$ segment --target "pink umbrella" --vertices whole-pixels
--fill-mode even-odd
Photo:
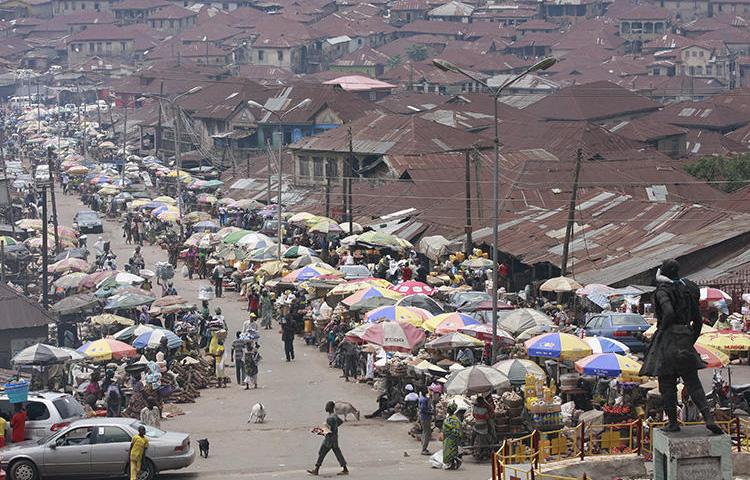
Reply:
[[[458,329],[459,332],[469,335],[486,342],[492,342],[492,326],[489,324],[476,324],[474,325],[468,325]],[[504,330],[498,328],[496,335],[499,343],[506,343],[511,345],[515,343],[514,337]]]
[[[732,300],[732,296],[719,289],[711,287],[701,287],[700,290],[700,301],[706,302],[710,302],[724,300]]]
[[[381,346],[384,350],[410,352],[425,340],[425,332],[419,328],[407,323],[391,322],[383,322],[369,325],[363,331],[360,338],[366,342]]]
[[[392,287],[389,287],[393,290],[403,294],[404,295],[412,295],[416,294],[431,295],[435,293],[435,289],[431,287],[424,283],[416,281],[406,281]]]

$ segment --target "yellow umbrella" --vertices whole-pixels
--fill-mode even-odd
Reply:
[[[723,351],[745,351],[750,350],[750,335],[739,332],[715,332],[711,333],[703,334],[698,338],[697,343],[703,345],[711,347]]]
[[[128,209],[133,210],[138,208],[151,202],[151,200],[147,199],[136,199],[131,201],[128,205]]]
[[[169,196],[160,196],[155,198],[151,201],[164,203],[168,205],[176,205],[176,202],[177,203],[175,199]]]
[[[378,281],[383,279],[367,279],[369,280],[353,281],[338,285],[331,290],[328,294],[330,296],[350,295],[360,290],[375,287],[386,288],[390,283],[384,280],[385,284]]]
[[[188,183],[192,182],[192,176],[188,173],[184,171],[179,171],[179,177],[183,183]],[[176,170],[172,170],[165,175],[168,177],[173,178],[177,178],[178,176],[178,171]]]
[[[159,220],[167,222],[175,222],[180,219],[179,218],[179,211],[175,210],[168,210],[161,212],[157,217]]]
[[[134,325],[134,321],[128,318],[113,314],[105,313],[107,314],[102,314],[91,317],[92,323],[100,325],[112,325],[116,324],[125,326],[129,326]]]
[[[283,261],[277,260],[273,260],[262,263],[258,270],[258,273],[264,273],[268,275],[273,277],[278,276],[283,274],[288,268],[287,264]]]
[[[337,226],[339,224],[334,220],[330,218],[325,216],[312,215],[303,221],[308,226],[312,226],[320,222],[324,222],[326,221],[330,223],[336,223]]]
[[[197,223],[203,221],[211,220],[212,219],[211,215],[206,212],[200,211],[194,211],[190,212],[184,216],[184,221],[187,223]]]
[[[101,195],[115,195],[119,193],[119,188],[113,185],[109,185],[99,189],[98,193]]]
[[[305,223],[309,220],[313,218],[316,218],[316,215],[306,212],[300,212],[291,216],[288,221],[291,223]]]
[[[560,293],[574,291],[584,287],[572,278],[561,276],[559,277],[551,278],[543,283],[539,288],[541,291],[552,292],[556,292]]]
[[[656,332],[657,328],[656,324],[649,326],[649,328],[643,333],[644,337],[649,338],[653,337]],[[708,333],[713,333],[718,330],[707,324],[703,324],[701,330],[701,335]]]

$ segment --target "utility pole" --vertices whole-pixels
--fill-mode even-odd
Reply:
[[[466,207],[466,223],[465,228],[466,242],[465,246],[466,258],[468,259],[472,251],[473,246],[472,235],[471,201],[471,178],[470,159],[471,157],[469,149],[465,153],[465,185]]]
[[[81,114],[80,110],[83,99],[80,92],[80,85],[77,84],[76,86],[78,101],[76,110],[79,124],[79,128],[81,128],[82,136],[81,142],[82,144],[82,154],[85,160],[86,154],[86,146],[87,140],[86,135],[86,128],[84,128],[83,123],[81,118]]]
[[[61,251],[59,234],[58,229],[58,218],[57,214],[55,190],[54,183],[53,154],[52,147],[48,147],[47,151],[48,161],[48,167],[50,174],[50,190],[52,206],[52,217],[54,230],[55,246],[55,253],[59,253]]]
[[[568,216],[561,265],[561,276],[566,276],[569,252],[569,246],[573,232],[576,202],[579,177],[583,153],[580,147],[577,152],[575,168],[573,178],[573,183],[570,203],[568,210]]]
[[[482,201],[481,178],[480,172],[481,158],[480,156],[476,156],[474,165],[475,169],[475,189],[477,193],[477,206],[479,224],[482,224],[484,217],[483,212]]]
[[[175,154],[175,166],[177,170],[177,203],[179,211],[180,235],[181,242],[184,238],[183,212],[181,170],[181,155],[180,120],[178,108],[173,101],[172,106],[172,110],[174,118],[174,132]]]
[[[126,100],[124,107],[124,121],[123,128],[122,151],[121,179],[121,187],[125,187],[124,176],[124,168],[126,160],[127,152],[126,154],[127,138],[127,121],[128,105]]]
[[[38,127],[37,131],[40,135],[41,133],[41,122],[40,105],[41,107],[40,100],[40,87],[39,83],[40,81],[38,76],[37,78],[36,85],[37,115],[37,123]]]
[[[9,221],[13,233],[15,233],[15,224],[13,207],[13,203],[10,190],[9,180],[7,175],[5,151],[3,147],[5,139],[5,132],[4,128],[0,128],[0,160],[2,163],[2,174],[4,179],[5,189],[5,193],[8,200],[8,214],[5,219]]]
[[[271,204],[271,178],[272,174],[271,165],[271,157],[270,153],[267,157],[267,183],[266,202],[267,206]],[[249,156],[248,155],[247,173],[248,178],[250,174],[250,169]],[[268,143],[267,148],[271,149],[272,146],[269,140]]]
[[[282,157],[283,131],[273,133],[277,138],[279,147],[278,152],[278,160],[277,164],[278,170],[278,180],[277,191],[278,195],[277,204],[277,242],[278,240],[277,258],[281,260],[282,234],[282,166],[283,162]]]
[[[155,156],[158,157],[161,140],[162,128],[162,104],[161,99],[158,103],[158,116],[157,129],[156,127],[154,142]],[[162,80],[160,83],[160,97],[163,97],[164,82]]]
[[[327,175],[326,181],[325,192],[325,216],[328,217],[330,216],[330,201],[331,181],[331,177]]]
[[[48,266],[49,262],[48,241],[48,229],[47,206],[46,184],[41,184],[42,206],[42,305],[45,310],[49,307],[48,291],[49,289]]]
[[[349,157],[347,161],[348,166],[345,178],[345,194],[347,198],[346,204],[347,208],[346,212],[349,223],[349,233],[353,234],[352,189],[352,178],[354,170],[353,163],[354,158],[353,147],[353,137],[350,125],[347,129],[348,139]]]

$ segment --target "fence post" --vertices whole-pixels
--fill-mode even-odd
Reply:
[[[498,480],[497,471],[497,454],[496,452],[492,452],[491,456],[492,468],[491,466],[492,474],[492,480]]]
[[[585,420],[580,423],[581,430],[580,435],[580,460],[584,461],[585,451],[584,453],[585,447]]]
[[[643,434],[643,421],[639,418],[637,421],[637,437],[636,442],[637,440],[636,454],[640,456],[642,454]]]
[[[534,467],[538,468],[539,464],[540,442],[540,434],[538,430],[534,430],[532,434],[532,450],[535,454],[534,461]],[[532,470],[533,472],[533,467]]]
[[[734,425],[735,424],[737,432],[736,439],[737,437],[737,450],[740,454],[742,451],[742,435],[739,417],[735,416],[733,420]]]

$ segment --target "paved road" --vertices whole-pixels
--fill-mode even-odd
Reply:
[[[166,429],[190,432],[195,445],[197,439],[208,438],[211,445],[209,459],[198,459],[188,470],[163,475],[169,479],[259,478],[302,478],[315,461],[320,438],[308,432],[311,427],[322,424],[324,419],[323,406],[327,400],[343,400],[352,402],[364,414],[376,409],[375,393],[369,386],[345,382],[339,376],[340,370],[330,370],[325,355],[299,341],[295,345],[297,360],[288,364],[284,359],[282,343],[277,329],[261,331],[263,360],[259,376],[260,389],[247,391],[236,385],[223,389],[203,389],[197,403],[180,405],[186,414],[163,422]],[[410,425],[389,423],[381,420],[368,420],[363,417],[360,422],[349,421],[341,429],[341,445],[353,476],[363,479],[409,478],[414,480],[440,477],[485,479],[490,476],[489,464],[475,464],[468,458],[462,472],[447,472],[431,469],[427,463],[427,458],[419,455],[420,445],[407,434]],[[232,336],[246,318],[245,305],[234,292],[226,292],[224,298],[212,301],[212,307],[221,306]],[[125,245],[120,226],[109,220],[105,225],[105,239],[109,239],[121,265],[131,256],[133,247]],[[74,213],[83,207],[77,197],[58,195],[58,205],[61,224],[71,225]],[[207,280],[186,280],[176,277],[175,286],[179,294],[195,303],[199,286],[209,284]],[[268,415],[264,425],[246,423],[250,407],[259,401],[265,405]],[[152,268],[156,261],[167,261],[166,251],[146,245],[143,250],[147,268]],[[320,471],[325,476],[335,475],[340,469],[331,453]],[[92,247],[97,235],[91,235],[88,242]],[[432,449],[441,448],[435,440]]]

